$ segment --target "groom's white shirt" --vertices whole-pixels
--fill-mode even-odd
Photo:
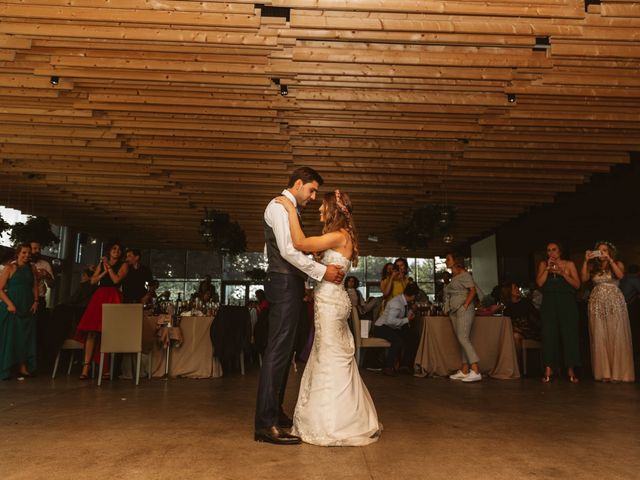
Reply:
[[[282,258],[315,280],[321,281],[326,271],[326,266],[314,261],[302,252],[294,248],[291,237],[289,219],[288,214],[284,206],[278,203],[273,199],[266,208],[264,214],[264,219],[267,225],[273,229],[279,251]],[[285,196],[297,207],[297,202],[295,198],[286,188],[281,194]],[[265,255],[266,253],[266,244],[265,246]]]

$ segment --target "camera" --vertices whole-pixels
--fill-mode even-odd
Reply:
[[[397,265],[393,265],[392,269],[394,270],[392,271],[399,271],[399,266]]]
[[[600,257],[602,256],[602,252],[599,250],[593,250],[595,251],[591,251],[591,257]]]

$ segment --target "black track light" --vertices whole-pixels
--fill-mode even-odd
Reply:
[[[53,86],[57,86],[59,83],[59,77],[57,76],[51,76],[50,79],[50,84]]]

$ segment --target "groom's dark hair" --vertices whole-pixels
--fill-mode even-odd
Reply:
[[[289,188],[293,187],[293,186],[298,179],[302,180],[304,184],[309,183],[313,181],[317,182],[320,187],[323,183],[323,179],[318,172],[313,169],[309,167],[300,167],[293,171],[289,179],[287,187]]]

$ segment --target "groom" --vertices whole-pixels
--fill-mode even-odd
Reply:
[[[319,281],[323,279],[340,284],[345,275],[340,266],[334,265],[325,266],[312,260],[304,254],[293,247],[289,226],[288,214],[283,206],[272,200],[264,211],[264,225],[266,249],[268,264],[265,292],[270,305],[267,344],[263,359],[258,389],[255,422],[255,440],[283,445],[301,443],[300,438],[290,434],[282,429],[292,427],[292,420],[284,413],[282,406],[286,384],[293,353],[296,330],[304,295],[304,283],[307,275]],[[316,198],[316,194],[323,181],[322,177],[310,167],[302,167],[295,170],[290,176],[287,188],[282,192],[298,209]]]

